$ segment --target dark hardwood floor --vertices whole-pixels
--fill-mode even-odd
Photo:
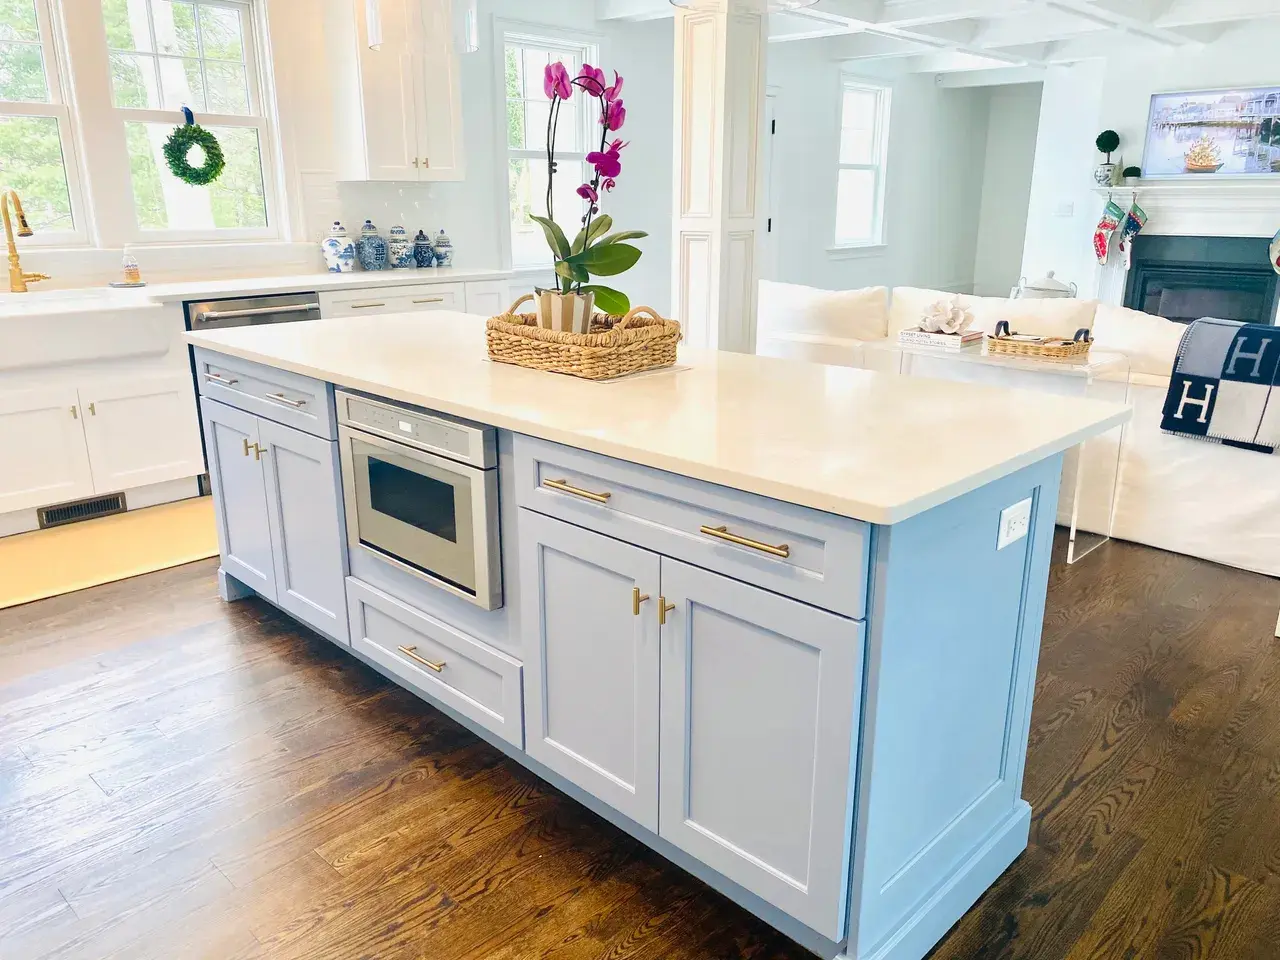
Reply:
[[[537,779],[474,736],[259,601],[225,605],[216,598],[213,560],[0,613],[0,958],[310,958],[544,958],[804,958],[805,951]],[[1032,846],[935,950],[933,960],[1275,960],[1280,957],[1280,642],[1273,638],[1280,582],[1145,548],[1113,542],[1072,568],[1054,567],[1024,793],[1035,809]]]

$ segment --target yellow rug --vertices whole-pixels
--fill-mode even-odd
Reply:
[[[0,609],[172,567],[217,555],[218,548],[212,498],[205,496],[71,524],[0,538]]]

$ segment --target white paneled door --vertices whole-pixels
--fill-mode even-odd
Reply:
[[[260,445],[258,417],[207,398],[202,404],[210,480],[213,490],[223,570],[260,594],[272,600],[277,596],[266,488],[261,458],[265,450]]]
[[[75,388],[65,387],[7,392],[0,398],[0,513],[33,508],[89,496],[95,492],[78,396]]]

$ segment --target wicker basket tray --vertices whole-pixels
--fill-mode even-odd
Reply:
[[[989,355],[1017,356],[1049,360],[1069,360],[1087,356],[1093,343],[1087,329],[1078,332],[1075,339],[1066,339],[1046,337],[1018,337],[1009,333],[1007,322],[1002,321],[994,334],[986,338],[986,350]]]
[[[620,318],[596,314],[589,334],[578,334],[551,330],[539,326],[536,314],[520,314],[516,312],[522,304],[534,298],[527,293],[514,303],[507,313],[487,320],[486,334],[488,354],[492,360],[594,380],[603,380],[674,364],[681,330],[677,322],[662,318],[651,307],[639,306]]]

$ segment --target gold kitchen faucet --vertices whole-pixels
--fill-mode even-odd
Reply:
[[[11,208],[18,221],[18,229],[17,236],[28,237],[33,235],[33,231],[29,225],[19,197],[15,190],[9,189],[0,194],[0,216],[2,214],[8,251],[10,292],[17,293],[28,292],[28,283],[50,279],[49,275],[36,272],[26,272],[22,270],[11,217]]]

